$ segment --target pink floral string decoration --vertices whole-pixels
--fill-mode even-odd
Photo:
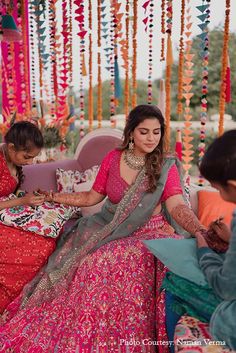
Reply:
[[[14,67],[16,78],[16,83],[17,81],[16,88],[17,110],[20,113],[26,113],[26,98],[25,83],[25,79],[24,75],[25,71],[25,67],[23,49],[23,40],[21,40],[15,47],[14,49],[16,49],[18,55],[17,56],[19,61],[18,62],[18,71],[16,66]],[[24,11],[23,6],[23,2],[17,0],[17,26],[20,32],[22,33],[22,18],[21,16]]]
[[[20,52],[21,58],[23,55],[24,67],[24,75],[22,83],[21,81],[22,94],[25,95],[25,99],[23,99],[22,103],[22,107],[25,112],[26,115],[29,116],[31,115],[30,86],[30,77],[29,72],[30,68],[29,59],[29,19],[28,0],[22,0],[22,10],[20,24],[21,22],[22,28],[23,40],[19,44],[21,48],[21,54]]]
[[[166,34],[165,26],[165,22],[166,10],[165,12],[166,6],[166,0],[162,0],[161,3],[161,31],[162,35],[161,40],[161,56],[160,61],[164,61],[165,59],[165,32]]]
[[[50,115],[52,118],[52,120],[56,120],[56,102],[57,104],[56,98],[58,91],[57,67],[56,46],[56,30],[57,26],[56,17],[56,5],[55,7],[56,0],[49,0],[49,35],[50,57],[51,64],[50,79]]]
[[[129,111],[129,102],[130,98],[129,85],[129,36],[130,16],[130,5],[129,0],[126,1],[125,16],[125,40],[120,41],[122,56],[124,62],[123,66],[125,70],[125,74],[124,95],[124,113],[126,118],[128,117]]]
[[[84,25],[85,24],[84,17],[84,1],[82,0],[75,0],[74,2],[78,7],[75,12],[78,15],[74,18],[78,21],[79,28],[79,32],[77,33],[80,38],[80,82],[79,86],[80,98],[80,136],[81,138],[85,135],[84,128],[85,111],[84,110],[85,106],[84,101],[84,81],[83,77],[86,76],[85,57],[84,55],[85,51],[85,37],[87,33],[87,32]]]
[[[36,84],[36,58],[35,54],[36,52],[35,48],[36,44],[38,47],[38,39],[36,35],[36,15],[34,3],[31,1],[29,1],[29,49],[31,54],[30,63],[30,80],[31,102],[31,108],[34,115],[38,116],[37,109],[37,103]],[[38,86],[38,81],[37,84]]]
[[[113,7],[113,3],[110,3],[110,25],[109,34],[110,44],[110,48],[105,48],[107,57],[108,57],[108,63],[106,68],[109,70],[110,76],[110,100],[109,104],[110,112],[110,123],[112,127],[113,121],[113,117],[115,114],[115,97],[114,76],[114,41],[115,31],[114,24],[113,11],[114,13]]]
[[[93,127],[93,116],[94,112],[93,107],[93,65],[92,59],[93,55],[93,48],[92,43],[93,45],[92,36],[92,17],[93,19],[92,12],[92,0],[89,0],[88,7],[89,25],[88,23],[89,29],[89,81],[88,100],[88,115],[89,127],[89,131],[91,131]]]
[[[68,114],[69,110],[67,99],[67,97],[69,86],[69,57],[68,46],[70,33],[69,32],[69,25],[68,6],[68,2],[65,0],[63,0],[62,5],[62,31],[61,31],[63,43],[62,50],[62,62],[60,67],[59,76],[59,87],[58,96],[57,117],[57,121],[63,120]]]
[[[190,11],[191,12],[190,0],[187,0],[186,19],[186,25],[185,38],[186,36],[185,45],[185,55],[184,53],[185,60],[184,64],[185,68],[184,70],[183,85],[183,97],[185,98],[184,119],[185,119],[183,133],[183,149],[182,153],[183,167],[186,173],[189,174],[189,170],[191,169],[192,165],[191,161],[193,160],[193,154],[194,154],[192,142],[193,138],[192,135],[191,122],[192,116],[190,107],[190,103],[193,93],[191,92],[192,88],[193,72],[192,68],[194,64],[193,64],[192,60],[195,55],[191,53],[192,45],[192,41],[190,38],[192,34],[191,30],[192,26],[191,17]]]
[[[3,8],[3,3],[4,2],[0,1],[0,41],[1,41],[3,37],[2,26],[2,22]],[[1,56],[0,58],[1,60]]]
[[[230,103],[231,101],[231,70],[230,65],[229,54],[227,57],[227,66],[225,80],[226,87],[225,88],[225,101],[226,103]]]
[[[132,47],[133,52],[132,59],[132,100],[131,104],[133,109],[137,104],[137,34],[138,10],[137,8],[138,2],[135,0],[133,2],[133,28]]]
[[[16,98],[17,84],[15,78],[15,57],[14,42],[10,41],[10,42],[3,41],[0,45],[1,45],[2,62],[2,101],[3,113],[4,115],[7,110],[11,116],[16,112],[17,108],[17,102]],[[16,14],[16,10],[13,3],[9,1],[5,1],[2,5],[2,16],[11,15],[15,21]],[[3,116],[4,122],[7,118],[7,116]],[[3,16],[2,19],[3,21]]]
[[[101,61],[101,0],[97,0],[97,15],[98,19],[97,36],[97,49],[98,47],[97,54],[97,59],[98,77],[97,96],[97,112],[98,128],[101,128],[102,126],[102,80]]]
[[[152,55],[153,51],[153,17],[154,17],[153,13],[154,5],[154,1],[152,0],[146,0],[142,7],[144,8],[146,17],[142,20],[145,26],[145,32],[148,32],[148,38],[149,36],[148,43],[148,79],[147,98],[147,103],[150,104],[152,103],[152,81],[153,61]],[[149,14],[147,14],[147,10],[149,10]]]
[[[210,22],[210,0],[206,1],[203,0],[202,5],[195,7],[202,13],[198,17],[201,22],[198,26],[201,30],[201,32],[198,36],[200,39],[200,55],[202,62],[202,71],[201,94],[201,103],[200,122],[201,126],[200,127],[200,133],[199,137],[200,141],[198,147],[199,155],[198,159],[200,163],[204,155],[206,146],[205,142],[206,134],[207,109],[208,101],[207,102],[208,85],[208,78],[209,74],[208,70],[209,60],[209,35],[208,26]],[[198,182],[199,186],[204,186],[204,179],[200,174]]]
[[[8,106],[10,114],[12,115],[17,111],[16,90],[15,66],[15,65],[14,42],[9,42],[11,43],[7,43],[7,65],[4,67],[8,69],[6,70],[7,82],[7,90]]]

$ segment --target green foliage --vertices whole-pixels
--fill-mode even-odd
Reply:
[[[221,78],[221,60],[223,44],[223,32],[222,28],[216,28],[209,32],[209,44],[208,89],[207,99],[208,101],[208,111],[209,115],[218,113],[219,107],[219,101]],[[198,120],[200,113],[201,84],[202,70],[202,60],[199,54],[200,52],[200,41],[198,37],[194,37],[191,53],[195,55],[193,59],[194,64],[193,69],[194,71],[192,92],[194,92],[194,95],[191,100],[191,104],[193,119]],[[232,102],[236,102],[236,91],[234,87],[236,80],[236,59],[235,55],[236,47],[236,34],[231,32],[229,40],[229,54],[231,70],[231,98]],[[172,106],[171,119],[177,121],[179,117],[176,115],[178,84],[178,62],[175,62],[172,68]],[[226,113],[231,114],[236,121],[236,113],[232,103],[226,104]],[[158,80],[154,81],[158,86]],[[183,120],[182,115],[179,120]]]
[[[102,83],[102,97],[103,105],[102,103],[103,109],[103,119],[108,120],[110,119],[110,81],[107,80]],[[143,80],[137,80],[137,104],[143,104],[147,103],[147,82]],[[117,108],[116,109],[116,114],[124,114],[124,95],[123,93],[120,99],[119,99]],[[96,119],[97,111],[97,86],[93,87],[94,99],[94,119]],[[154,84],[153,89],[153,103],[156,104],[158,99],[158,89]],[[85,116],[88,117],[88,89],[85,92]],[[75,99],[75,106],[79,106],[79,95]],[[124,92],[124,80],[121,80],[122,92]],[[130,98],[131,96],[131,89],[130,90]],[[129,86],[131,87],[131,82]]]
[[[62,141],[58,128],[52,126],[45,126],[42,131],[44,142],[44,147],[48,148],[55,147],[61,144],[62,142]]]

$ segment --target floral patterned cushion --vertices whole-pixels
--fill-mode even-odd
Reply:
[[[213,339],[210,335],[209,330],[209,324],[202,322],[195,318],[188,316],[182,316],[177,325],[175,329],[175,337],[174,341],[175,345],[175,352],[178,353],[228,353],[233,352],[226,348],[223,341],[217,341]]]
[[[27,231],[30,231],[43,236],[48,237],[56,238],[59,234],[63,226],[68,219],[72,217],[75,212],[76,212],[77,208],[55,203],[44,202],[42,205],[34,207],[24,205],[15,207],[7,208],[0,210],[0,223],[9,226],[23,229]],[[1,197],[0,200],[3,201],[15,198],[18,196],[12,194],[7,197]]]
[[[96,180],[95,179],[99,169],[99,166],[93,166],[93,167],[83,172],[70,170],[65,170],[58,168],[56,171],[57,188],[58,192],[66,192],[70,193],[75,192],[79,192],[79,185],[84,182]]]

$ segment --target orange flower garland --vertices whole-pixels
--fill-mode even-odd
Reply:
[[[230,0],[226,0],[225,20],[224,29],[224,37],[223,44],[222,59],[221,80],[220,94],[219,107],[219,121],[218,132],[219,136],[223,134],[224,130],[224,121],[225,105],[225,101],[226,93],[225,95],[226,82],[225,82],[227,66],[228,56],[228,52],[229,32],[230,10]]]
[[[181,5],[181,29],[180,33],[179,50],[179,57],[178,76],[178,99],[177,110],[177,114],[182,114],[183,110],[182,104],[183,94],[183,76],[184,56],[184,40],[183,38],[185,26],[185,0],[182,0]]]

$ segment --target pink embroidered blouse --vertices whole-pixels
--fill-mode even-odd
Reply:
[[[120,175],[120,162],[122,151],[117,150],[113,150],[107,154],[107,155],[103,160],[97,176],[95,181],[93,185],[93,189],[97,192],[107,196],[113,204],[119,203],[122,198],[125,192],[130,186]],[[178,194],[182,194],[182,191],[179,174],[176,165],[173,165],[169,170],[167,179],[164,190],[161,197],[161,202],[163,202],[171,196]]]

